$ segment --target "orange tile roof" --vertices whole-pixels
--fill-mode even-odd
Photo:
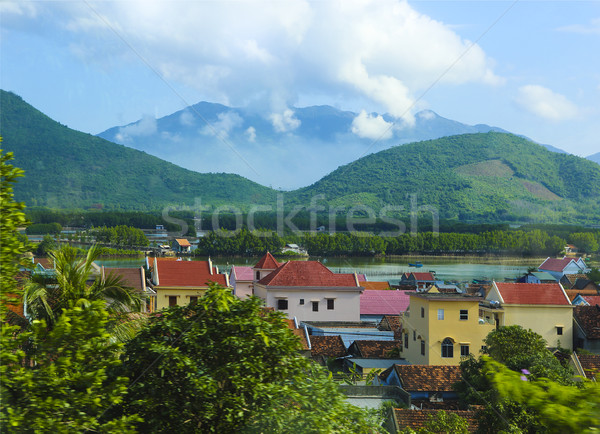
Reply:
[[[310,335],[311,351],[311,355],[314,356],[337,357],[342,357],[346,355],[347,351],[343,341],[340,335],[330,335],[324,336]]]
[[[390,286],[389,282],[367,281],[363,282],[362,281],[360,286],[361,286],[367,290],[386,290],[390,289]]]
[[[579,294],[583,296],[587,295],[588,296],[596,296],[598,295],[598,291],[594,289],[567,289],[565,291],[571,302],[578,294]]]
[[[268,286],[318,287],[359,287],[356,281],[354,274],[338,274],[334,273],[318,261],[289,261],[282,265],[257,283]]]
[[[570,305],[570,302],[559,283],[539,283],[541,284],[528,283],[494,282],[503,299],[505,304],[518,304],[541,305]]]
[[[175,239],[175,241],[180,245],[178,246],[185,247],[189,247],[191,246],[190,242],[186,239]]]
[[[430,272],[412,272],[411,274],[415,277],[417,281],[435,281],[435,276]]]
[[[216,273],[216,269],[214,266],[211,274],[208,261],[181,261],[165,260],[162,258],[156,258],[157,264],[157,270],[159,282],[159,287],[207,287],[209,282],[214,282],[227,287],[226,275]]]
[[[379,359],[394,358],[398,358],[397,354],[394,356],[390,355],[395,349],[402,350],[401,341],[362,340],[355,340],[348,350],[356,356],[363,358],[374,358]]]
[[[256,269],[270,270],[274,270],[278,268],[280,264],[273,256],[270,252],[267,252],[259,261],[254,267]]]
[[[113,268],[105,267],[104,270],[105,276],[109,276],[112,272],[113,273],[121,277],[123,281],[124,285],[131,287],[139,291],[143,291],[144,287],[144,283],[145,275],[141,267],[133,268]]]
[[[425,427],[432,416],[433,417],[440,410],[432,409],[413,410],[407,409],[394,409],[394,417],[397,422],[399,429],[410,428],[413,430],[418,430]],[[469,432],[475,432],[478,425],[475,416],[476,415],[475,411],[463,410],[442,410],[448,413],[453,413],[467,420]]]
[[[308,342],[306,338],[306,334],[303,328],[297,328],[293,319],[284,319],[285,322],[288,327],[292,332],[295,336],[299,337],[301,343],[302,349],[303,350],[307,350],[309,349],[308,344]]]
[[[581,297],[585,300],[585,301],[591,305],[600,305],[600,295],[585,295]]]
[[[392,367],[401,380],[402,388],[409,392],[446,392],[453,391],[453,385],[461,380],[460,366],[450,365],[400,365],[396,364]],[[382,375],[386,375],[385,371]]]

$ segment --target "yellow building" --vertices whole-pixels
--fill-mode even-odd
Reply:
[[[411,294],[409,310],[402,319],[403,337],[403,357],[413,364],[443,365],[459,364],[461,357],[471,354],[478,356],[488,333],[501,326],[519,325],[526,329],[530,329],[543,337],[549,347],[557,347],[559,343],[561,347],[572,349],[573,333],[573,307],[560,284],[499,283],[495,281],[486,298],[467,294],[430,292]]]
[[[152,266],[152,287],[156,294],[155,298],[156,302],[156,311],[171,306],[178,305],[182,306],[198,300],[198,298],[203,296],[211,282],[217,283],[225,287],[229,286],[228,275],[218,273],[218,268],[213,266],[211,261],[184,261],[172,259],[160,258],[153,258],[153,261],[149,261]]]
[[[441,365],[458,365],[462,356],[466,356],[470,354],[478,355],[482,345],[482,341],[495,327],[493,321],[484,321],[479,318],[481,297],[468,294],[435,292],[433,293],[411,293],[409,310],[402,319],[403,337],[402,356],[412,364]]]

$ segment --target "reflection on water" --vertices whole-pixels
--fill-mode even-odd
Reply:
[[[483,258],[446,258],[442,257],[418,258],[423,264],[422,268],[409,267],[407,263],[416,261],[409,258],[382,258],[362,257],[340,258],[310,258],[320,261],[336,273],[354,273],[365,274],[370,281],[388,281],[395,285],[403,272],[420,272],[435,271],[438,279],[448,281],[497,280],[512,279],[525,273],[529,267],[538,265],[543,261],[533,260],[520,260],[497,258],[492,262]],[[220,272],[229,272],[233,265],[242,266],[253,266],[261,258],[233,257],[221,257],[212,259],[214,265],[219,267]],[[138,267],[144,265],[145,258],[120,259],[106,259],[97,261],[99,265],[110,267]],[[198,257],[191,260],[206,260],[206,257]]]

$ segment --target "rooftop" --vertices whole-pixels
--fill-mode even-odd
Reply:
[[[157,266],[154,272],[158,273],[158,287],[206,287],[210,282],[214,282],[223,286],[227,286],[226,276],[217,272],[216,266],[211,269],[209,261],[181,261],[165,260],[161,258],[155,258]]]
[[[338,274],[334,273],[318,261],[289,261],[278,267],[277,269],[261,279],[258,283],[267,286],[310,287],[350,287],[359,288],[355,274]]]
[[[429,420],[440,410],[428,409],[417,410],[403,409],[394,409],[394,417],[397,422],[399,429],[410,428],[413,430],[417,431],[421,428],[424,428]],[[468,432],[475,432],[477,428],[477,425],[474,411],[458,410],[443,410],[449,413],[454,413],[466,419],[469,424]]]
[[[587,339],[600,339],[600,306],[596,305],[591,305],[589,306],[575,306],[573,314],[575,320],[583,330]]]
[[[406,311],[409,305],[410,297],[405,291],[393,290],[368,290],[360,294],[360,315],[397,315]]]
[[[395,365],[380,375],[384,378],[391,374],[392,369],[400,379],[403,389],[410,392],[440,392],[453,391],[453,385],[460,381],[460,367],[453,365]]]
[[[114,274],[121,277],[122,281],[125,286],[131,287],[141,292],[144,291],[145,285],[145,274],[143,268],[139,267],[135,268],[113,268],[103,267],[105,277],[111,275],[109,274]]]
[[[254,277],[254,272],[252,267],[246,266],[232,266],[231,273],[234,277],[237,282],[242,281],[253,281]]]
[[[320,336],[312,335],[314,336],[310,336],[311,352],[311,356],[340,357],[346,356],[347,351],[343,341],[340,335]]]
[[[280,264],[273,256],[270,252],[267,252],[259,261],[254,267],[256,269],[270,270],[274,270],[278,268]]]
[[[349,347],[348,351],[357,357],[366,358],[372,358],[383,359],[398,358],[398,352],[394,350],[401,350],[402,346],[400,341],[363,340],[357,340]]]
[[[574,258],[564,257],[560,259],[556,258],[548,258],[537,268],[541,271],[548,271],[561,272],[572,262],[576,262]]]
[[[550,305],[570,305],[570,302],[559,283],[524,283],[502,282],[493,282],[502,298],[504,304]]]

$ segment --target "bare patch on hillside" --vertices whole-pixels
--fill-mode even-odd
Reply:
[[[455,172],[459,174],[471,176],[478,176],[495,177],[508,178],[514,175],[514,171],[510,167],[500,160],[496,159],[497,160],[489,160],[481,162],[460,166],[455,168]]]
[[[544,186],[538,183],[525,180],[519,180],[524,187],[533,195],[538,198],[545,200],[555,201],[556,200],[561,200],[561,197],[557,195],[548,189]]]

